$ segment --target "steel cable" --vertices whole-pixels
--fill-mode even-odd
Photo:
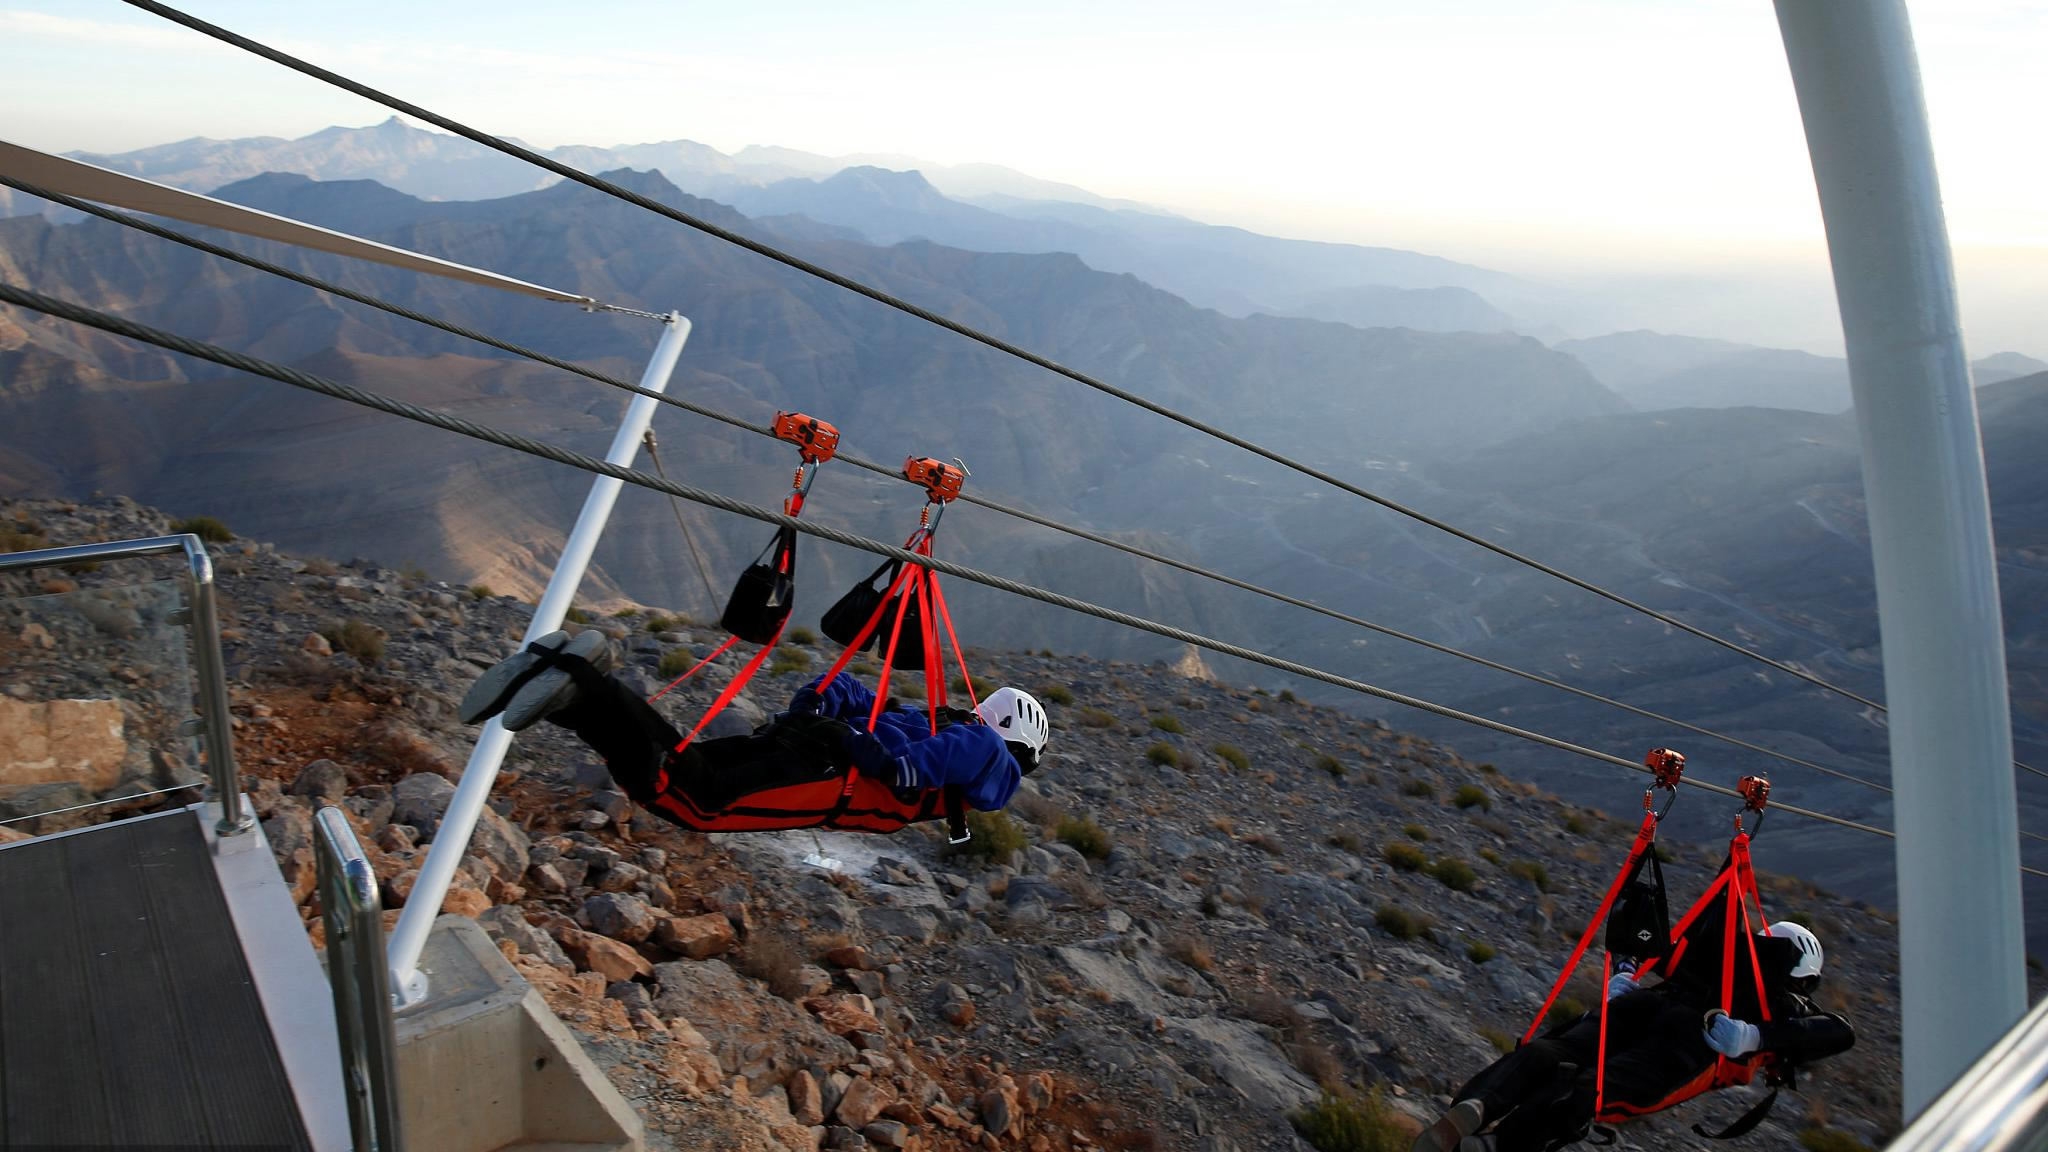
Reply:
[[[1797,757],[1525,670],[1249,582],[970,493],[961,494],[962,501],[1349,624],[1779,760],[1889,794],[1893,790],[1884,783]],[[149,221],[0,174],[0,182],[29,194],[368,306],[641,396],[773,439],[772,429],[527,348],[201,240]],[[898,471],[841,449],[836,458],[875,474],[901,479]],[[699,555],[696,566],[716,609],[717,598]],[[697,548],[677,512],[678,523],[694,556]],[[655,456],[657,474],[666,479]]]
[[[1625,758],[1227,642],[858,535],[604,461],[596,457],[476,423],[438,411],[244,355],[1,282],[0,302],[9,303],[454,433],[754,519],[1016,595],[1201,648],[1643,774],[1650,769]],[[1893,839],[1890,830],[1790,804],[1775,803],[1770,806],[1817,822]],[[1691,778],[1682,780],[1689,787],[1740,800],[1736,790]],[[2022,866],[2029,875],[2048,877],[2048,872]]]
[[[1229,432],[827,268],[439,114],[153,0],[124,0],[126,3],[304,74],[664,217],[1124,401],[1457,538],[1838,695],[1882,712],[1886,706],[1787,662],[1780,661],[1485,538]]]

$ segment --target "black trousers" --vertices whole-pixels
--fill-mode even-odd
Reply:
[[[849,727],[839,720],[818,716],[783,714],[747,735],[697,741],[679,755],[674,751],[684,735],[638,694],[612,675],[578,674],[579,694],[573,703],[548,717],[549,721],[572,731],[602,758],[619,788],[642,805],[652,805],[663,769],[667,771],[667,790],[687,797],[697,808],[713,811],[726,808],[750,793],[844,773],[843,734]]]
[[[1542,1152],[1575,1142],[1587,1136],[1596,1111],[1599,1020],[1597,1013],[1588,1013],[1503,1056],[1459,1089],[1456,1100],[1478,1098],[1494,1131],[1498,1152]],[[1647,1105],[1664,1098],[1713,1064],[1714,1055],[1701,1038],[1701,1011],[1658,989],[1641,989],[1609,1001],[1605,1096],[1608,1102]]]

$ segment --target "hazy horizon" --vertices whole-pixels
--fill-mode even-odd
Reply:
[[[1060,0],[1020,14],[919,2],[859,13],[808,0],[708,11],[634,0],[576,15],[528,1],[274,6],[249,0],[194,0],[187,10],[483,128],[546,147],[691,139],[730,153],[755,143],[830,155],[894,154],[940,164],[990,163],[1200,219],[1280,236],[1412,249],[1540,280],[1640,299],[1646,327],[1839,354],[1840,338],[1805,145],[1774,18],[1768,6],[1724,0],[1660,3],[1584,0],[1534,6],[1491,0],[1438,5],[1286,3],[1252,13],[1220,4],[1087,6]],[[193,137],[302,136],[330,125],[375,123],[383,109],[109,0],[3,2],[0,14],[0,97],[11,111],[0,135],[46,150],[116,152]],[[2015,113],[2038,103],[2026,78],[2048,42],[2048,14],[2036,6],[1966,0],[1912,6],[1972,356],[2008,349],[2048,358],[2036,318],[2048,275],[2048,209],[2037,198],[2048,158],[2011,138]]]

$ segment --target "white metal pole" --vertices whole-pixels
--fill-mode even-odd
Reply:
[[[486,724],[433,839],[426,862],[396,924],[387,950],[394,996],[404,1005],[419,1003],[428,994],[427,982],[417,965],[425,943],[513,737],[495,717]],[[523,645],[559,628],[579,586],[624,481],[611,477],[596,478],[522,641]],[[641,380],[641,387],[658,392],[665,389],[691,330],[690,321],[673,311]],[[605,458],[611,464],[632,465],[658,401],[646,396],[634,396]]]
[[[1803,118],[1826,228],[1860,432],[1884,660],[1897,836],[1905,1114],[1914,1116],[2014,1024],[2025,1010],[2024,944],[2010,716],[1989,508],[1976,410],[1959,330],[1952,264],[1911,32],[1903,0],[1776,0],[1777,13]]]

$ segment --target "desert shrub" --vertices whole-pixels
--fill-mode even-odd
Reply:
[[[786,635],[787,642],[795,645],[810,646],[817,644],[819,637],[812,629],[802,626],[790,628]]]
[[[1349,1091],[1331,1091],[1326,1089],[1316,1103],[1291,1114],[1288,1118],[1298,1134],[1319,1152],[1407,1152],[1413,1134],[1398,1121],[1378,1089],[1363,1094]]]
[[[912,675],[895,677],[891,682],[891,690],[895,695],[907,699],[924,700],[927,694],[927,688],[921,678]]]
[[[1476,1031],[1498,1052],[1504,1054],[1514,1051],[1517,1045],[1517,1038],[1502,1030],[1491,1026],[1482,1026]]]
[[[626,620],[632,620],[640,618],[643,614],[643,610],[636,606],[629,606],[620,609],[614,613],[615,618]]]
[[[1652,851],[1660,863],[1668,864],[1677,862],[1676,853],[1661,844],[1652,844]]]
[[[970,681],[967,676],[957,676],[950,681],[950,687],[953,692],[964,694],[971,694],[974,699],[978,700],[986,696],[991,690],[991,686],[986,681],[978,679]]]
[[[1492,805],[1491,798],[1484,788],[1474,784],[1467,784],[1459,787],[1454,794],[1453,803],[1461,809],[1479,808],[1483,811],[1490,811]]]
[[[1044,701],[1064,706],[1072,705],[1075,698],[1070,688],[1061,684],[1052,684],[1041,687],[1037,694]]]
[[[1548,892],[1550,885],[1547,869],[1540,861],[1522,859],[1511,862],[1507,867],[1508,873],[1529,882],[1541,892]]]
[[[1495,776],[1499,775],[1499,770],[1493,763],[1481,763],[1477,769],[1482,775]]]
[[[1147,760],[1155,765],[1168,766],[1179,766],[1183,763],[1180,751],[1172,745],[1164,742],[1158,742],[1147,748],[1145,755]]]
[[[1346,832],[1334,833],[1326,839],[1330,846],[1349,852],[1357,853],[1361,846],[1361,839],[1354,833]]]
[[[677,647],[665,650],[660,658],[656,669],[660,676],[670,678],[678,677],[694,665],[698,659],[686,648]]]
[[[10,525],[0,526],[0,553],[26,552],[47,547],[49,542],[38,526],[21,522]]]
[[[654,613],[646,616],[642,622],[644,630],[649,633],[659,633],[676,631],[677,621],[672,617],[664,614]]]
[[[1467,940],[1465,947],[1465,952],[1469,960],[1476,964],[1483,964],[1495,958],[1498,954],[1496,949],[1485,941]]]
[[[489,599],[495,596],[495,592],[487,585],[479,583],[471,586],[467,589],[468,594],[473,601],[481,601]]]
[[[1297,698],[1291,689],[1283,689],[1279,694],[1277,698],[1280,702],[1287,703],[1293,703],[1297,702]]]
[[[1057,840],[1074,848],[1085,856],[1094,859],[1105,859],[1110,852],[1111,842],[1110,834],[1091,817],[1070,817],[1059,819],[1055,832]]]
[[[352,618],[322,630],[321,634],[335,650],[344,652],[365,666],[377,664],[382,659],[385,651],[386,634],[382,629],[357,619]]]
[[[1411,940],[1426,934],[1431,929],[1431,922],[1427,916],[1409,911],[1397,905],[1380,906],[1375,913],[1375,924],[1394,938],[1402,940]]]
[[[764,982],[773,994],[786,1000],[797,1000],[808,990],[799,972],[806,962],[804,955],[795,942],[783,932],[768,930],[750,934],[738,958],[737,966],[742,973]]]
[[[1177,717],[1170,713],[1161,713],[1150,717],[1150,725],[1152,729],[1172,734],[1181,734],[1185,732],[1185,727]]]
[[[1100,729],[1114,727],[1117,723],[1116,716],[1102,709],[1089,707],[1081,710],[1078,717],[1081,724],[1086,727]]]
[[[1284,844],[1276,837],[1268,833],[1260,832],[1246,837],[1243,842],[1259,849],[1270,855],[1277,856],[1284,854]]]
[[[1481,858],[1490,864],[1498,866],[1502,863],[1502,858],[1499,853],[1490,847],[1482,847],[1478,853]]]
[[[971,838],[963,845],[947,845],[944,854],[949,857],[963,857],[984,861],[1003,861],[1027,846],[1028,839],[1023,829],[1004,812],[969,811],[967,823]]]
[[[1347,768],[1344,763],[1336,757],[1327,753],[1320,753],[1315,758],[1314,767],[1327,773],[1334,779],[1343,779],[1347,772]]]
[[[1568,994],[1560,997],[1555,1004],[1555,1014],[1549,1018],[1554,1022],[1571,1020],[1586,1014],[1588,1009],[1586,1004],[1574,996]]]
[[[1243,750],[1234,745],[1227,743],[1219,743],[1213,747],[1213,751],[1234,769],[1241,771],[1248,770],[1250,766],[1250,758]]]
[[[1564,825],[1564,830],[1574,835],[1583,835],[1592,829],[1592,821],[1582,812],[1573,812],[1567,816]]]
[[[1054,801],[1038,793],[1019,789],[1005,810],[1028,823],[1050,831],[1066,816],[1066,812]]]
[[[1402,830],[1404,835],[1415,842],[1428,842],[1431,838],[1431,834],[1426,827],[1417,823],[1407,823]]]
[[[1387,863],[1397,870],[1407,872],[1414,872],[1423,868],[1427,862],[1426,853],[1411,843],[1396,841],[1387,844],[1382,850],[1382,854]]]
[[[564,612],[564,622],[581,625],[589,624],[592,619],[591,612],[579,606],[572,605]]]
[[[811,667],[813,661],[810,653],[802,649],[785,646],[776,649],[768,670],[769,676],[778,676],[788,673],[805,671]]]
[[[1301,1039],[1286,1045],[1286,1051],[1296,1068],[1326,1091],[1343,1090],[1346,1080],[1346,1070],[1342,1061],[1327,1045],[1308,1039]]]
[[[1809,1152],[1870,1152],[1870,1146],[1852,1135],[1839,1129],[1816,1126],[1810,1126],[1801,1130],[1798,1135],[1799,1144]]]
[[[1400,788],[1402,794],[1413,797],[1424,798],[1433,796],[1436,788],[1429,780],[1418,777],[1412,777],[1402,781]]]
[[[858,659],[851,663],[846,670],[849,674],[868,679],[873,679],[879,671],[877,665],[866,659]]]
[[[1168,938],[1162,946],[1168,956],[1198,971],[1207,972],[1214,970],[1215,964],[1213,952],[1207,943],[1198,936],[1187,934],[1176,934]]]
[[[1445,857],[1435,862],[1429,869],[1429,874],[1447,887],[1460,892],[1471,892],[1476,883],[1477,877],[1472,866],[1463,859],[1455,857]]]
[[[233,540],[234,536],[225,524],[218,519],[210,516],[196,516],[174,521],[169,528],[172,534],[190,533],[209,543],[225,543]]]

